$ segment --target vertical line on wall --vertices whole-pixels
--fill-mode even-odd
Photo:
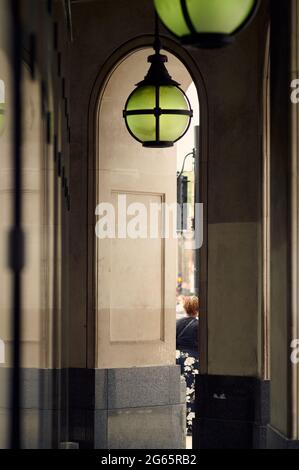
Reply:
[[[263,330],[263,357],[262,372],[264,380],[269,380],[271,375],[270,368],[270,313],[271,309],[270,302],[270,246],[271,242],[270,217],[270,53],[270,27],[268,33],[266,51],[264,77],[264,117],[263,160],[263,322],[262,326]]]
[[[13,214],[13,225],[10,234],[10,265],[13,275],[12,306],[13,312],[12,328],[13,332],[13,361],[12,380],[11,403],[11,447],[14,449],[21,449],[21,417],[20,413],[21,401],[20,378],[21,358],[21,311],[22,281],[21,274],[23,266],[24,248],[22,225],[22,151],[22,108],[21,89],[22,69],[21,65],[22,57],[22,37],[20,13],[20,0],[12,0],[11,5],[12,35],[12,39],[13,88],[14,86],[13,107],[14,112],[13,121],[13,150],[14,172],[14,191]]]
[[[291,338],[288,340],[299,339],[298,304],[298,248],[298,224],[299,220],[298,215],[299,191],[298,178],[298,152],[299,148],[298,135],[299,122],[298,109],[298,105],[290,104],[291,108],[291,249],[292,291],[291,331]],[[298,54],[299,52],[298,44],[299,36],[298,32],[299,24],[299,12],[297,0],[292,0],[291,11],[291,45],[290,49],[291,53],[290,66],[291,66],[290,75],[291,80],[298,78],[299,66]],[[292,435],[293,440],[299,438],[298,416],[299,401],[298,394],[299,390],[298,381],[298,364],[291,364],[291,401],[292,415],[291,419]]]

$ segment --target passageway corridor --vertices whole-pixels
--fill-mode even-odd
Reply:
[[[299,1],[239,0],[0,0],[0,449],[67,449],[113,451],[175,451],[187,456],[204,449],[299,449],[299,181],[298,172],[299,150]]]

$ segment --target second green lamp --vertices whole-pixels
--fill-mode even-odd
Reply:
[[[224,46],[231,43],[238,32],[246,27],[253,18],[260,4],[260,0],[154,0],[156,10],[161,20],[164,24],[173,34],[179,38],[184,45],[194,46],[206,48],[215,48]]]

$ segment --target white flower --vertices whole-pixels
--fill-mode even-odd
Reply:
[[[179,359],[180,357],[180,351],[178,350],[176,350],[176,359]]]
[[[195,363],[195,359],[191,357],[189,357],[185,360],[184,364],[187,366],[190,366],[194,364]]]
[[[190,412],[187,416],[187,420],[190,421],[195,418],[195,413],[194,412]]]

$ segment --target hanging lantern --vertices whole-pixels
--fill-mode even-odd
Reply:
[[[177,82],[172,79],[167,70],[165,64],[168,58],[164,55],[160,54],[161,46],[158,34],[158,30],[156,30],[155,53],[148,58],[148,62],[152,64],[144,80],[137,84],[135,89],[129,97],[126,104],[123,113],[127,128],[133,138],[140,142],[144,147],[153,148],[165,148],[173,146],[174,143],[183,137],[189,128],[193,114],[188,98]]]
[[[161,20],[168,29],[185,45],[207,48],[215,48],[224,46],[233,42],[236,34],[247,26],[254,17],[261,0],[154,0],[156,10]]]

